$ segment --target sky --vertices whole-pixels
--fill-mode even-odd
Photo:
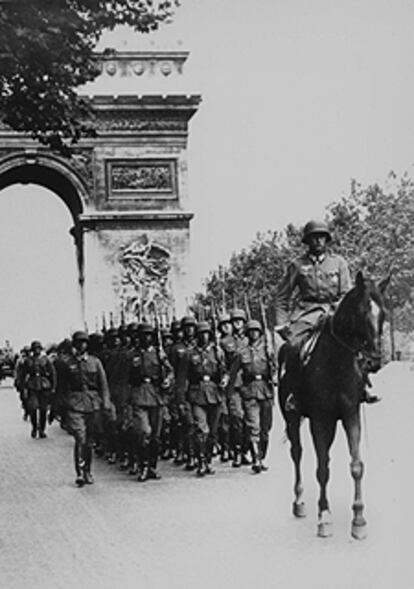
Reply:
[[[391,169],[398,174],[412,170],[414,158],[414,3],[410,0],[340,0],[182,0],[173,23],[151,37],[117,31],[102,42],[121,48],[143,48],[151,43],[162,46],[190,50],[190,55],[180,87],[171,91],[202,94],[203,102],[190,124],[189,149],[189,184],[190,206],[195,215],[191,228],[191,289],[198,289],[203,279],[219,264],[226,264],[231,253],[249,245],[257,232],[283,228],[289,221],[302,226],[309,218],[323,216],[326,205],[346,195],[352,177],[365,184],[383,181]],[[8,334],[13,313],[26,307],[29,315],[43,319],[51,309],[49,298],[59,301],[61,295],[58,289],[66,280],[73,285],[74,268],[69,263],[75,256],[68,232],[70,217],[63,204],[53,195],[36,186],[16,186],[0,192],[0,244],[4,253],[0,260],[0,276],[11,276],[1,291],[7,304],[10,296],[17,305],[10,314],[6,303],[0,310],[0,329]],[[33,272],[45,234],[54,246],[46,250],[43,270]],[[76,322],[77,294],[66,295],[67,317]],[[33,228],[37,221],[45,228],[37,235]],[[54,276],[58,268],[60,280],[38,278]],[[44,296],[34,297],[33,284]],[[26,272],[13,271],[21,263]],[[21,200],[13,208],[10,204],[16,197]],[[24,291],[26,304],[19,298]]]

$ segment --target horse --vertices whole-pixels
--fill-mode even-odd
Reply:
[[[299,380],[299,390],[295,391],[299,406],[286,409],[286,400],[290,392],[287,382],[286,361],[282,359],[284,347],[280,350],[278,401],[286,426],[286,434],[290,444],[290,452],[294,465],[294,491],[293,514],[297,517],[304,517],[306,513],[301,472],[302,449],[300,435],[300,426],[305,417],[309,418],[311,435],[317,458],[316,476],[320,489],[318,504],[317,536],[321,537],[332,536],[332,521],[327,494],[329,475],[329,452],[335,437],[337,422],[341,421],[344,429],[351,458],[350,470],[354,483],[353,515],[351,533],[355,539],[364,539],[367,533],[361,487],[364,468],[360,453],[361,424],[360,407],[366,382],[361,365],[361,356],[371,372],[376,372],[381,367],[381,337],[385,314],[384,293],[389,281],[390,276],[377,284],[359,271],[356,276],[355,284],[340,302],[335,311],[323,323],[316,343],[307,362],[301,368]]]

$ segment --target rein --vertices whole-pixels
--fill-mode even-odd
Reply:
[[[356,356],[360,353],[360,350],[356,348],[356,349],[349,345],[334,332],[334,328],[333,323],[334,316],[335,315],[331,316],[329,320],[330,326],[330,334],[336,342]]]

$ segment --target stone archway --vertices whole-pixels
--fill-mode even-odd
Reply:
[[[111,313],[118,321],[122,314],[127,321],[134,319],[138,307],[145,309],[152,300],[157,301],[172,314],[184,312],[188,289],[188,263],[191,213],[188,209],[187,160],[188,122],[197,111],[201,99],[200,95],[101,95],[91,98],[96,119],[97,137],[80,141],[70,159],[60,157],[27,136],[0,125],[0,188],[16,182],[33,182],[49,188],[63,200],[71,212],[74,222],[72,233],[76,245],[84,322],[92,327],[102,312]],[[188,53],[180,51],[122,53],[102,57],[102,76],[109,76],[115,83],[129,77],[147,78],[150,83],[156,75],[169,80],[181,75]]]

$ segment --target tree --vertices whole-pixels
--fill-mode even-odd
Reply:
[[[408,332],[414,329],[414,211],[414,181],[406,174],[399,179],[391,172],[383,188],[376,184],[363,187],[353,179],[349,195],[328,207],[326,217],[333,236],[332,248],[348,260],[352,274],[361,269],[369,276],[377,280],[383,278],[392,270],[392,279],[388,294],[391,352],[394,357],[394,330]],[[280,280],[289,260],[297,256],[303,249],[301,243],[301,231],[291,223],[282,231],[258,235],[250,247],[232,256],[228,266],[212,273],[206,284],[206,294],[196,296],[197,301],[205,305],[212,296],[218,302],[223,301],[223,291],[227,308],[231,308],[234,304],[243,305],[246,296],[257,318],[259,300],[263,299],[269,310],[269,323],[273,320],[272,306]]]
[[[119,25],[128,25],[136,31],[147,33],[158,28],[159,24],[170,19],[179,0],[2,0],[0,4],[0,119],[14,130],[30,133],[36,139],[63,152],[68,152],[70,143],[75,143],[83,136],[94,135],[93,114],[89,101],[75,93],[78,87],[95,79],[100,72],[94,51],[104,30],[110,30]]]

